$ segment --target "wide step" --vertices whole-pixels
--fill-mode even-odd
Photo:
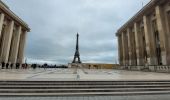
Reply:
[[[66,95],[64,96],[75,95],[136,95],[163,94],[170,94],[170,81],[0,81],[0,96],[59,96]]]

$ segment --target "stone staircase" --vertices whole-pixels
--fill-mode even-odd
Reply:
[[[0,96],[94,96],[92,95],[99,96],[112,96],[131,95],[147,95],[166,94],[170,94],[170,81],[0,81]]]

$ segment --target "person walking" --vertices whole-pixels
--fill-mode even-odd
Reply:
[[[25,69],[25,64],[22,64],[22,69]]]
[[[13,67],[13,63],[11,63],[10,66],[11,70]]]
[[[28,65],[29,64],[25,63],[25,69],[27,69]]]
[[[3,70],[5,66],[5,62],[2,62],[2,68]]]
[[[16,63],[16,69],[19,69],[20,64],[18,63]]]
[[[6,64],[6,69],[8,69],[9,65],[9,63]]]

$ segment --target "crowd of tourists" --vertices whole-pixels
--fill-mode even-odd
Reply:
[[[8,63],[2,62],[1,64],[1,68],[4,69],[18,69],[22,68],[23,69],[27,69],[28,68],[28,64],[26,63],[21,64],[19,63],[14,63],[16,64],[12,63]]]
[[[32,69],[41,68],[45,68],[43,69],[50,68],[69,68],[67,66],[63,65],[57,65],[59,66],[55,65],[50,65],[46,64],[46,63],[42,65],[38,64],[32,64],[28,65],[27,63],[19,64],[21,63],[14,63],[16,64],[12,63],[8,63],[2,62],[1,64],[1,68],[4,69],[23,69],[34,68]]]
[[[40,68],[45,68],[43,69],[50,68],[68,68],[68,66],[62,65],[49,65],[45,63],[46,64],[40,65],[36,64],[32,64],[31,66],[33,69]]]

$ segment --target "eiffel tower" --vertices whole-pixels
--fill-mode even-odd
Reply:
[[[76,49],[73,61],[72,63],[81,63],[79,51],[79,34],[77,32],[77,38],[76,45]],[[78,59],[78,61],[75,60]]]

